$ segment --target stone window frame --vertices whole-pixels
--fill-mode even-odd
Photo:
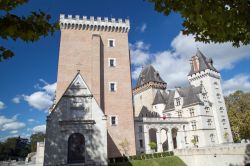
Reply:
[[[191,121],[192,130],[197,130],[197,124],[195,120],[193,121]]]
[[[212,132],[210,135],[210,140],[211,142],[215,142],[214,138],[215,138],[214,134]]]
[[[182,118],[182,111],[180,109],[178,112],[177,110],[178,118]]]
[[[193,135],[193,139],[195,139],[198,144],[199,142],[199,136],[197,135]]]
[[[195,116],[194,109],[195,108],[191,108],[189,109],[190,117],[194,117]]]
[[[115,47],[116,46],[115,41],[115,39],[110,38],[109,40],[108,38],[108,47],[111,48]],[[113,41],[113,46],[110,46],[110,41]]]
[[[176,106],[180,106],[181,104],[181,98],[179,97],[175,99],[176,101]]]
[[[109,92],[117,92],[117,82],[109,82]],[[114,84],[114,90],[111,89],[111,85]]]
[[[116,62],[116,58],[108,58],[108,66],[112,68],[117,66]],[[113,66],[111,66],[111,60],[113,60]]]
[[[118,116],[116,115],[110,115],[110,126],[117,126],[118,124]],[[112,118],[115,118],[115,124],[112,123]]]
[[[208,119],[207,122],[209,127],[210,126],[212,125],[212,119]]]

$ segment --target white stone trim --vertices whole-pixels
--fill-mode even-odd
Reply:
[[[118,124],[118,115],[110,115],[110,119],[109,117],[110,122],[110,126],[117,126]],[[115,117],[115,124],[112,124],[112,117]]]
[[[115,39],[111,38],[108,39],[108,44],[107,44],[109,48],[111,48],[115,47],[116,46]],[[110,46],[109,43],[111,41],[113,41],[113,47]]]
[[[109,82],[109,92],[117,92],[117,82]],[[111,91],[111,84],[113,83],[115,87],[114,86],[115,90],[116,91]]]
[[[116,58],[108,58],[108,66],[112,68],[112,67],[116,67]],[[114,60],[114,66],[110,66],[110,60]]]
[[[124,19],[126,20],[120,19],[122,18],[116,19],[114,18],[108,19],[108,17],[104,17],[104,19],[103,19],[100,17],[96,17],[91,16],[88,18],[85,16],[84,15],[81,19],[79,15],[76,15],[73,19],[72,15],[68,15],[66,18],[64,14],[60,14],[60,28],[63,29],[69,29],[82,30],[101,31],[115,32],[128,33],[130,29],[130,23],[129,19]]]

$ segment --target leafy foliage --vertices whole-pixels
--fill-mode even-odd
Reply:
[[[50,23],[51,16],[41,11],[37,12],[32,11],[29,16],[18,16],[14,14],[10,14],[11,10],[15,9],[17,6],[22,5],[28,2],[28,0],[0,0],[0,9],[3,13],[0,17],[0,38],[4,40],[6,40],[11,39],[15,41],[19,39],[26,42],[32,42],[36,41],[40,39],[40,37],[44,37],[49,35],[53,35],[54,32],[59,29],[59,24],[57,23]],[[0,46],[0,61],[2,61],[6,59],[8,59],[14,56],[14,54],[11,50],[6,48],[2,46]]]
[[[148,144],[151,149],[156,149],[157,145],[156,143],[152,141],[153,142],[151,142]]]
[[[225,97],[226,107],[227,105],[229,119],[231,127],[234,140],[236,142],[240,141],[242,139],[250,139],[250,124],[249,126],[250,118],[250,93],[245,93],[241,91],[236,91],[235,93],[228,95],[230,96]]]
[[[196,41],[199,41],[207,43],[212,42],[218,43],[225,42],[232,42],[233,46],[240,46],[240,44],[246,45],[250,43],[250,0],[230,0],[232,1],[218,0],[214,1],[210,0],[147,0],[150,2],[154,3],[155,10],[168,16],[172,12],[176,12],[180,14],[183,19],[183,34],[187,35],[191,34],[195,36]]]
[[[30,153],[30,145],[28,141],[29,140],[24,138],[18,137],[11,137],[13,138],[9,138],[4,142],[0,142],[0,160],[19,160],[20,158],[23,159],[27,156],[28,153]]]
[[[30,138],[31,144],[31,152],[36,152],[37,144],[37,142],[43,142],[45,138],[45,134],[41,132],[37,132],[39,133],[32,134]]]

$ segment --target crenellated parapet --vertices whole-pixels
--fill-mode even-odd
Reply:
[[[79,15],[77,15],[74,17],[71,16],[73,15],[69,15],[66,18],[64,14],[61,14],[60,17],[60,28],[62,29],[83,30],[98,31],[117,32],[124,33],[128,33],[130,29],[130,24],[129,19],[125,19],[125,20],[118,18],[120,19],[116,19],[114,18],[108,19],[108,17],[104,17],[104,19],[103,19],[100,17],[94,18],[96,17],[91,16],[88,18],[85,16],[81,17],[81,19]]]

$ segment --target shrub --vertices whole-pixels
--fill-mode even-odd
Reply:
[[[174,155],[174,152],[172,151],[169,152],[171,157],[172,156]]]
[[[153,156],[154,158],[158,158],[158,154],[156,153],[154,153]]]

